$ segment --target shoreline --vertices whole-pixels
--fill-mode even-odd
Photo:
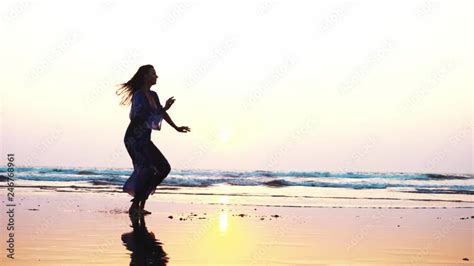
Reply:
[[[207,204],[221,204],[219,197],[228,197],[236,200],[228,204],[238,203],[242,205],[297,207],[328,208],[332,207],[351,208],[393,208],[397,209],[412,208],[474,208],[474,200],[471,194],[453,194],[415,193],[385,189],[361,189],[339,188],[297,187],[274,187],[217,185],[205,187],[173,186],[160,185],[157,189],[156,194],[163,198],[166,202],[177,202],[182,203],[191,202]],[[123,193],[121,185],[96,185],[85,182],[68,182],[36,181],[17,180],[15,182],[15,188],[19,194],[24,193],[77,193],[115,194],[119,195]],[[7,183],[0,183],[0,190],[7,189]]]

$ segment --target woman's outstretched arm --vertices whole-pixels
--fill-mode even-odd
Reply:
[[[190,128],[186,126],[184,126],[178,127],[172,120],[168,113],[165,111],[163,114],[163,119],[171,126],[179,132],[186,133],[186,132],[190,132]]]
[[[165,107],[164,105],[163,109],[165,112],[173,105],[175,101],[174,97],[170,97],[166,102]]]

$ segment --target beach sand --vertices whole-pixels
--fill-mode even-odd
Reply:
[[[79,191],[61,192],[57,190],[17,188],[15,196],[15,213],[14,260],[6,258],[7,223],[6,200],[2,200],[1,230],[2,248],[1,265],[130,265],[132,258],[138,261],[153,261],[157,265],[472,265],[474,258],[474,208],[454,207],[417,207],[413,208],[381,207],[308,206],[304,207],[274,206],[239,202],[238,197],[217,195],[214,203],[202,203],[187,195],[157,193],[150,198],[145,208],[153,213],[144,218],[145,225],[137,224],[133,229],[131,220],[127,213],[130,197],[124,193]]]

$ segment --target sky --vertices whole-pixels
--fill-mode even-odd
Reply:
[[[152,141],[163,152],[174,169],[280,170],[285,171],[341,171],[473,173],[473,22],[471,1],[332,1],[54,1],[28,2],[4,1],[0,4],[1,106],[1,149],[3,154],[14,153],[17,165],[30,166],[95,167],[132,168],[132,163],[123,143],[130,106],[119,106],[120,98],[114,93],[120,83],[128,81],[142,64],[154,64],[159,78],[153,89],[157,92],[162,104],[173,95],[177,100],[168,112],[178,126],[190,126],[192,131],[186,134],[177,132],[167,124],[152,133]]]

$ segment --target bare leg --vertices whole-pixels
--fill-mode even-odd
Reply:
[[[129,216],[134,216],[134,217],[140,215],[139,201],[138,200],[134,198],[132,201],[132,204],[129,209]]]
[[[145,215],[150,214],[152,213],[144,209],[145,207],[146,200],[142,200],[140,203],[140,208],[141,212]]]

